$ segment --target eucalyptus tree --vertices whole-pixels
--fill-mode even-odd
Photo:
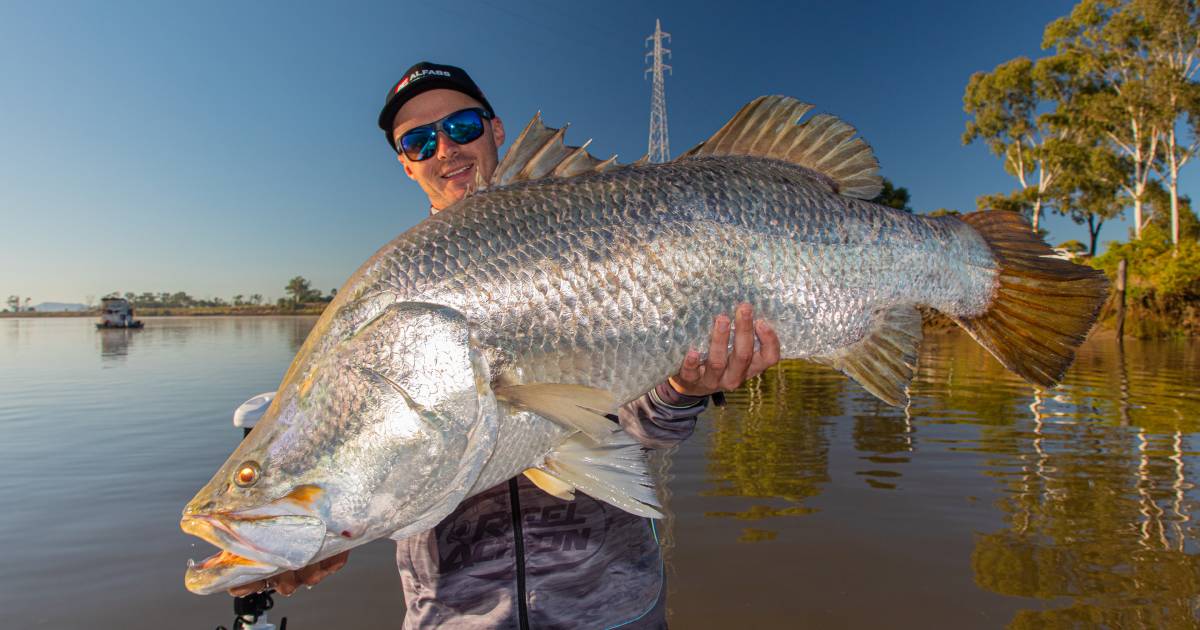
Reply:
[[[1196,131],[1197,118],[1200,114],[1200,85],[1196,81],[1197,71],[1200,67],[1200,11],[1196,0],[1139,0],[1133,4],[1144,23],[1151,25],[1144,43],[1152,63],[1153,92],[1161,121],[1161,141],[1164,157],[1158,164],[1158,172],[1170,194],[1171,240],[1177,249],[1180,237],[1179,170],[1197,153],[1200,143]]]
[[[1105,137],[1126,160],[1129,167],[1129,175],[1119,187],[1134,207],[1135,237],[1139,238],[1147,220],[1142,214],[1151,175],[1161,157],[1160,146],[1163,124],[1154,89],[1154,60],[1146,48],[1146,42],[1153,38],[1156,25],[1146,19],[1140,0],[1084,0],[1074,7],[1070,15],[1052,22],[1045,30],[1042,47],[1055,49],[1058,55],[1071,57],[1077,65],[1078,72],[1098,88],[1086,98],[1081,110],[1092,123],[1102,130]]]
[[[1020,188],[1009,195],[984,196],[979,199],[980,209],[987,207],[1021,211],[1030,215],[1034,230],[1037,231],[1046,195],[1059,172],[1058,164],[1048,146],[1059,131],[1047,126],[1038,113],[1040,99],[1034,76],[1035,62],[1025,57],[1020,57],[1001,64],[988,73],[978,72],[971,76],[964,95],[964,110],[973,117],[967,122],[962,141],[968,145],[978,140],[985,142],[992,153],[1002,159],[1005,170],[1019,181]]]

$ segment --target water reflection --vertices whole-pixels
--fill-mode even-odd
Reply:
[[[708,516],[756,520],[774,516],[791,516],[812,513],[812,508],[804,505],[804,500],[818,495],[829,480],[828,463],[829,429],[834,419],[842,414],[841,395],[846,382],[843,376],[826,368],[799,362],[786,362],[753,380],[745,387],[729,396],[729,406],[714,419],[716,429],[708,453],[710,478],[716,485],[703,494],[707,496],[732,496],[783,499],[788,505],[784,507],[757,505],[740,512],[709,511]],[[747,530],[743,536],[747,541],[769,539],[764,534]]]
[[[949,423],[979,426],[978,439],[957,444],[959,450],[977,450],[988,455],[983,473],[997,482],[1004,496],[996,503],[1005,526],[997,531],[978,534],[971,560],[976,584],[990,592],[1039,600],[1013,616],[1009,628],[1077,626],[1140,627],[1191,627],[1197,620],[1200,565],[1195,557],[1196,529],[1191,517],[1195,502],[1189,433],[1196,431],[1199,414],[1193,356],[1175,351],[1181,371],[1160,370],[1161,359],[1176,350],[1168,343],[1130,343],[1124,350],[1115,343],[1095,342],[1084,348],[1065,385],[1053,391],[1031,390],[1008,375],[981,365],[982,351],[970,343],[942,343],[929,375],[920,382],[922,412]],[[971,377],[963,378],[963,365],[972,365]]]
[[[1002,526],[977,532],[970,563],[976,585],[990,593],[1022,598],[1008,625],[1014,628],[1092,625],[1116,627],[1193,627],[1200,624],[1200,562],[1196,520],[1196,433],[1200,428],[1200,360],[1194,342],[1093,341],[1083,348],[1064,386],[1048,391],[1033,388],[1008,372],[963,334],[940,334],[927,338],[909,409],[894,409],[876,401],[836,372],[808,364],[786,363],[730,397],[730,406],[716,417],[707,455],[710,487],[703,494],[775,499],[740,511],[709,511],[707,516],[749,520],[738,542],[775,540],[781,525],[772,517],[811,515],[811,501],[830,484],[830,440],[840,423],[850,425],[856,476],[874,490],[899,490],[906,468],[941,452],[975,454],[980,485],[996,487],[1001,497],[995,503]]]
[[[100,356],[105,360],[122,360],[129,354],[129,346],[133,343],[133,338],[142,331],[134,329],[104,329],[96,331],[100,341]]]

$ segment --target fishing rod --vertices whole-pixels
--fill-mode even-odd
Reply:
[[[283,617],[278,626],[267,621],[266,612],[274,607],[273,589],[268,589],[262,592],[235,597],[233,603],[235,617],[232,626],[232,630],[286,630],[287,618]],[[243,429],[243,439],[250,434],[253,427],[269,405],[274,396],[274,391],[252,397],[236,409],[233,415],[233,426]],[[225,626],[217,626],[216,630],[227,630]]]

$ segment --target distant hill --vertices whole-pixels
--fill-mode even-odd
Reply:
[[[38,312],[46,312],[85,311],[89,309],[85,304],[77,303],[44,302],[33,306],[34,310]]]

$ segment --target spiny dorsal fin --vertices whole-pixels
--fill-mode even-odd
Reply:
[[[816,115],[801,124],[800,119],[814,107],[787,96],[761,96],[745,106],[725,125],[706,141],[683,154],[680,158],[707,155],[745,155],[772,158],[787,161],[816,172],[816,179],[836,193],[851,197],[871,199],[878,195],[883,186],[878,171],[878,163],[869,145],[860,138],[856,138],[857,131],[850,125],[829,114]]]
[[[495,170],[489,186],[495,186],[548,177],[569,177],[589,172],[600,172],[616,167],[616,156],[602,161],[589,154],[586,149],[591,140],[579,147],[565,145],[563,141],[566,126],[560,129],[549,128],[544,125],[539,111],[529,123],[505,155]]]
[[[889,404],[896,406],[905,406],[908,402],[907,388],[914,377],[922,334],[922,317],[913,305],[900,305],[878,314],[871,331],[861,340],[817,361],[835,367],[860,384],[869,392]]]

